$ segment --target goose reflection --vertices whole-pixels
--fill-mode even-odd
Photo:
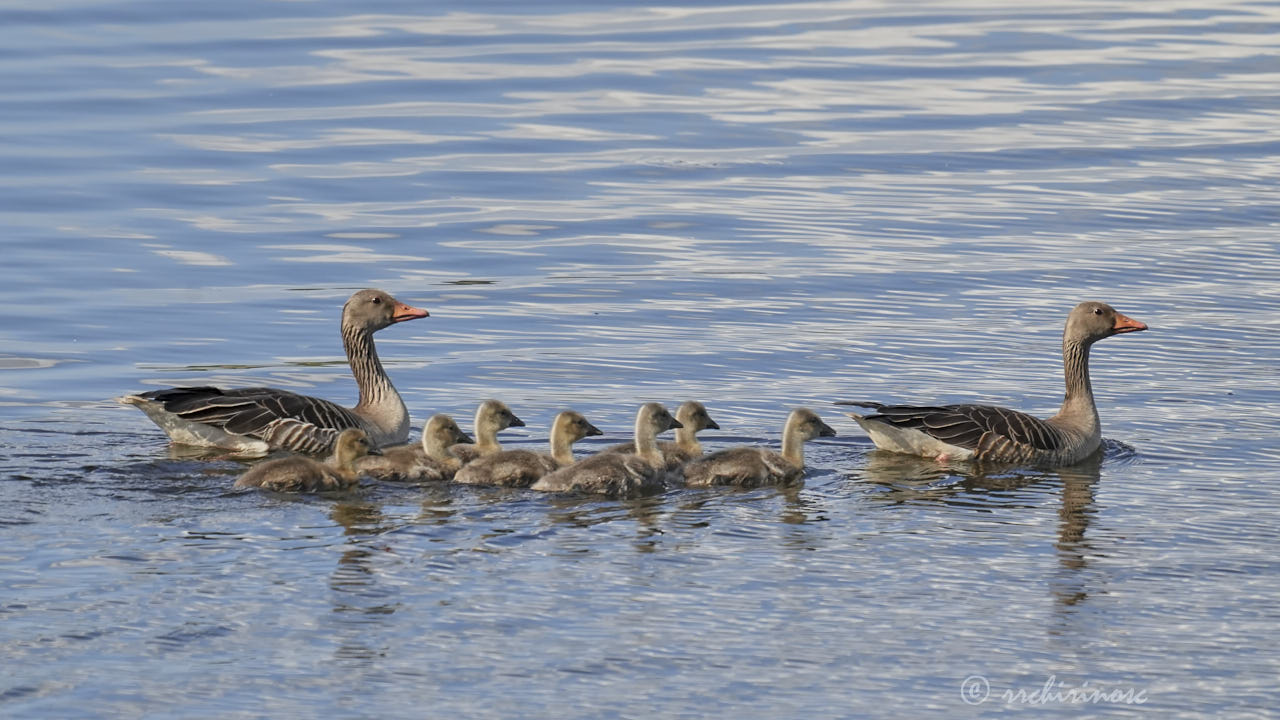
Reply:
[[[382,534],[391,528],[379,505],[371,502],[350,501],[335,503],[330,512],[330,518],[343,528],[343,533],[347,538],[347,548],[340,555],[329,582],[338,639],[334,654],[335,659],[343,661],[357,661],[364,665],[383,656],[387,649],[368,645],[368,638],[378,636],[369,632],[368,624],[381,622],[378,618],[393,614],[400,605],[392,600],[394,590],[382,585],[373,562],[389,549],[376,543]]]
[[[1059,510],[1058,535],[1055,547],[1057,551],[1060,571],[1051,588],[1059,607],[1069,608],[1086,600],[1089,594],[1087,569],[1093,549],[1085,534],[1096,512],[1094,492],[1100,479],[1103,454],[1097,453],[1084,462],[1071,467],[1059,469],[1057,473],[1062,482],[1062,495]]]
[[[1104,461],[1110,456],[1124,463],[1127,448],[1120,443],[1106,442],[1101,450],[1075,465],[1043,470],[1021,468],[984,470],[966,463],[946,464],[891,452],[873,451],[868,454],[866,467],[855,479],[878,486],[873,502],[896,505],[937,502],[964,508],[1041,508],[1041,495],[1009,496],[1007,492],[1056,483],[1060,487],[1055,546],[1059,568],[1050,582],[1050,592],[1057,607],[1065,610],[1084,602],[1090,595],[1089,559],[1094,553],[1086,534],[1096,511],[1094,493]]]

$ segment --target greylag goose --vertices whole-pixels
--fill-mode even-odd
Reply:
[[[606,495],[612,497],[636,497],[659,493],[666,489],[668,477],[667,462],[655,439],[658,433],[683,426],[660,403],[652,402],[643,405],[637,413],[634,429],[634,446],[639,450],[635,453],[602,452],[547,474],[531,486],[534,490],[550,492],[577,492]]]
[[[665,469],[669,471],[677,470],[683,464],[702,455],[703,449],[695,434],[704,429],[720,429],[719,425],[712,419],[702,403],[695,401],[685,401],[677,410],[675,417],[679,424],[676,429],[674,442],[658,442],[658,448],[665,460]],[[601,453],[616,453],[635,454],[636,446],[634,441],[608,447]]]
[[[120,397],[119,402],[137,406],[177,443],[224,448],[238,452],[260,454],[279,448],[315,454],[329,452],[338,433],[347,428],[363,429],[375,447],[406,442],[410,425],[406,407],[380,364],[372,334],[392,324],[429,316],[426,311],[403,304],[385,292],[367,288],[352,295],[342,309],[341,331],[345,351],[359,390],[359,402],[351,409],[326,400],[268,387],[221,389],[211,386],[170,388]]]
[[[1148,325],[1123,315],[1102,302],[1082,302],[1069,313],[1063,336],[1063,357],[1066,393],[1058,414],[1046,420],[1002,407],[967,404],[936,406],[912,406],[843,401],[839,403],[874,408],[875,414],[850,413],[880,449],[934,458],[939,461],[956,460],[1045,465],[1072,465],[1092,455],[1101,445],[1100,423],[1089,376],[1089,353],[1093,342],[1115,335],[1146,330]]]
[[[305,456],[297,455],[261,462],[253,466],[236,481],[235,488],[255,487],[280,492],[317,492],[349,489],[358,485],[359,475],[354,464],[370,452],[378,452],[371,448],[368,436],[363,430],[349,429],[341,432],[334,444],[334,452],[326,463]]]
[[[449,415],[437,414],[430,418],[423,429],[421,443],[382,448],[381,455],[361,458],[355,465],[360,474],[378,480],[433,482],[451,479],[461,465],[461,461],[450,452],[450,447],[458,443],[472,441]]]
[[[575,411],[564,411],[555,416],[549,441],[551,451],[549,455],[525,449],[505,450],[483,456],[463,466],[455,475],[455,482],[466,484],[527,488],[548,472],[573,464],[572,444],[584,437],[602,435],[601,431]]]
[[[475,440],[474,444],[469,442],[456,444],[449,449],[464,465],[482,456],[498,452],[502,449],[496,435],[501,431],[510,427],[524,427],[525,423],[519,418],[501,401],[489,399],[482,402],[477,408],[473,424]]]
[[[771,485],[790,485],[800,481],[804,473],[804,443],[816,437],[831,437],[837,434],[817,414],[807,408],[796,408],[789,413],[782,432],[781,454],[759,447],[741,446],[718,451],[692,461],[684,466],[683,472],[686,485],[690,487],[706,487],[720,485],[753,488]]]

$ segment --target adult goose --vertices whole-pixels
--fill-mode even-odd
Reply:
[[[753,488],[771,485],[791,485],[801,480],[804,472],[804,443],[814,438],[835,436],[835,431],[810,409],[796,408],[790,412],[783,428],[780,454],[761,447],[742,446],[718,451],[692,461],[683,467],[685,483],[688,487],[730,486]]]
[[[360,474],[378,480],[425,482],[434,482],[451,479],[462,464],[460,460],[450,452],[450,447],[458,443],[470,442],[471,438],[464,433],[450,416],[438,413],[430,418],[423,429],[421,442],[382,448],[381,455],[361,458],[355,465]]]
[[[574,411],[564,411],[555,416],[549,441],[551,453],[547,454],[525,449],[503,450],[484,456],[464,465],[455,475],[455,482],[466,484],[526,488],[546,474],[573,463],[572,444],[584,437],[602,435],[601,431],[580,414]]]
[[[406,305],[381,290],[367,289],[355,293],[345,303],[340,324],[344,348],[359,390],[358,405],[350,409],[319,398],[268,387],[224,389],[209,386],[172,388],[124,396],[117,401],[137,406],[177,443],[224,448],[242,453],[263,454],[276,448],[322,455],[330,450],[338,434],[346,428],[364,429],[374,447],[406,442],[409,429],[408,411],[379,361],[372,334],[393,324],[429,316],[427,311]]]
[[[634,427],[634,443],[636,453],[602,452],[545,475],[531,486],[533,490],[552,492],[578,492],[625,498],[656,494],[666,489],[668,479],[667,462],[656,441],[656,435],[669,429],[683,427],[660,403],[652,402],[642,406],[637,414]]]
[[[1089,356],[1092,343],[1113,335],[1147,330],[1147,325],[1121,314],[1105,303],[1089,301],[1078,304],[1068,315],[1063,337],[1063,357],[1066,393],[1059,413],[1046,420],[1002,407],[967,404],[936,406],[883,405],[878,403],[842,401],[838,403],[874,408],[875,414],[850,413],[880,449],[935,458],[941,462],[952,460],[1058,466],[1076,464],[1093,454],[1101,445],[1100,423],[1089,375]]]
[[[685,401],[677,410],[675,417],[679,424],[675,431],[675,442],[658,442],[657,446],[664,459],[665,469],[669,471],[677,470],[683,464],[702,455],[703,449],[695,434],[704,429],[721,429],[711,417],[703,404],[696,401]],[[635,454],[637,446],[634,441],[608,447],[601,453],[610,453]]]
[[[498,432],[511,427],[524,427],[525,423],[510,410],[508,406],[501,401],[490,399],[482,402],[477,408],[473,423],[475,442],[467,441],[453,445],[450,449],[451,454],[465,464],[485,455],[496,453],[502,449],[497,437]]]
[[[378,451],[371,447],[367,433],[358,429],[347,429],[340,433],[334,444],[334,452],[327,462],[321,462],[309,457],[297,455],[261,462],[255,465],[240,477],[235,484],[236,489],[254,487],[280,492],[315,492],[345,490],[358,486],[359,474],[354,463],[369,453]]]

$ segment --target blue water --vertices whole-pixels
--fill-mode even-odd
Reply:
[[[1280,574],[1273,547],[1279,521],[1280,203],[1280,7],[1263,2],[710,4],[225,2],[214,4],[103,1],[9,4],[0,10],[0,580],[0,715],[15,717],[950,717],[1031,712],[1037,716],[1267,716],[1278,703]],[[381,287],[432,315],[379,333],[379,350],[415,421],[446,411],[465,423],[480,399],[502,397],[529,426],[503,435],[510,447],[541,446],[554,412],[573,406],[608,433],[582,450],[625,439],[641,402],[701,399],[724,430],[703,433],[707,448],[773,442],[789,407],[814,407],[840,435],[808,445],[809,476],[800,490],[688,491],[624,503],[459,487],[367,487],[353,496],[293,498],[230,491],[242,462],[177,447],[116,395],[175,384],[274,385],[350,403],[355,395],[336,330],[341,302],[359,287]],[[880,453],[830,401],[989,402],[1050,415],[1062,397],[1059,343],[1066,312],[1081,299],[1102,299],[1152,328],[1096,345],[1092,373],[1108,446],[1100,465],[984,476]],[[1104,689],[1144,700],[1077,703],[1034,690]]]

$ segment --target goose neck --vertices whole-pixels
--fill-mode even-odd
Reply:
[[[1089,369],[1090,344],[1078,341],[1064,340],[1063,351],[1065,390],[1064,401],[1056,419],[1078,426],[1082,429],[1087,430],[1098,427],[1098,420],[1096,406],[1091,384]]]
[[[345,325],[342,330],[345,351],[359,391],[359,400],[356,410],[399,405],[403,411],[403,403],[381,364],[371,333],[366,330]]]

